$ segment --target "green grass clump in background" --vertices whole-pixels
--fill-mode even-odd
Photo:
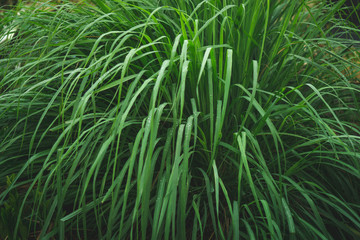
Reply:
[[[12,225],[0,217],[1,238],[18,239],[259,239],[356,239],[360,237],[360,173],[359,82],[355,75],[359,70],[355,41],[337,39],[332,33],[332,28],[347,28],[356,34],[356,30],[333,17],[344,1],[331,5],[321,2],[314,5],[307,1],[234,0],[184,1],[119,1],[94,0],[77,4],[65,1],[61,4],[41,3],[27,7],[19,15],[9,11],[3,13],[1,36],[16,26],[17,32],[13,39],[0,43],[0,207],[2,216],[11,216]]]

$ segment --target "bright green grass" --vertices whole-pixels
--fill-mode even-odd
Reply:
[[[309,7],[309,1],[236,0],[134,1],[115,1],[95,0],[78,5],[68,2],[55,6],[49,4],[29,6],[20,16],[8,11],[3,13],[2,25],[18,28],[17,37],[0,45],[0,239],[188,239],[356,239],[360,237],[360,148],[359,107],[360,88],[352,72],[360,71],[349,46],[352,42],[334,38],[331,27],[352,28],[332,17],[344,1],[332,6],[322,3]]]

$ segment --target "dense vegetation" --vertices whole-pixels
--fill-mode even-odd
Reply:
[[[50,2],[25,6],[20,0],[17,9],[2,11],[1,37],[10,33],[10,29],[17,29],[14,38],[0,42],[0,239],[271,239],[360,239],[360,153],[359,59],[354,40],[339,39],[333,29],[341,29],[359,34],[354,26],[344,20],[334,20],[345,0],[335,3],[282,0],[185,0],[152,0],[122,1],[95,0],[78,4],[64,1],[56,6]]]

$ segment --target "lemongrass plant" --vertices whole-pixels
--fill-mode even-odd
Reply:
[[[0,230],[0,237],[6,239],[295,239],[357,239],[360,235],[360,174],[359,83],[356,75],[359,70],[355,42],[338,39],[331,29],[341,27],[358,34],[357,30],[333,17],[340,10],[344,0],[337,3],[281,0],[223,0],[150,1],[92,0],[78,4],[65,1],[57,6],[47,1],[19,7],[24,9],[20,16],[13,12],[4,12],[2,21],[18,30],[12,40],[0,42]],[[4,27],[0,34],[7,34]]]

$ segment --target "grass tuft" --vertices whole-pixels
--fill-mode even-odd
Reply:
[[[0,36],[8,36],[12,28],[16,33],[0,42],[0,239],[325,239],[357,239],[360,235],[360,165],[359,54],[356,40],[343,40],[334,32],[335,28],[359,34],[355,27],[344,21],[335,20],[345,1],[335,4],[318,1],[272,1],[268,0],[148,1],[93,0],[77,2],[65,1],[55,4],[51,1],[27,5],[20,1],[16,9],[22,11],[19,15],[13,10],[2,10]]]

